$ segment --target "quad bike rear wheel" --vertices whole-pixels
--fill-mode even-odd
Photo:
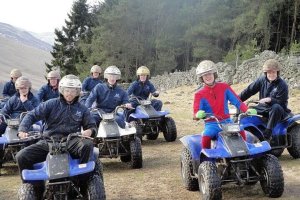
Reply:
[[[94,199],[105,200],[106,198],[105,190],[103,181],[102,180],[100,176],[96,174],[95,174],[91,177],[90,177],[87,183],[85,195],[85,198],[83,199]]]
[[[291,139],[291,143],[289,148],[287,148],[288,151],[291,156],[296,159],[296,158],[300,158],[300,124],[295,125],[297,126],[292,127],[288,133],[290,135]]]
[[[23,183],[20,188],[18,192],[18,199],[21,200],[37,200],[41,198],[38,195],[38,190],[37,192],[33,184],[29,183]]]
[[[177,130],[175,122],[171,117],[165,117],[165,118],[163,122],[163,133],[164,137],[167,142],[172,142],[176,140],[177,136]]]
[[[185,147],[184,147],[181,154],[181,175],[184,186],[187,190],[191,191],[195,191],[199,189],[198,180],[193,174],[192,157],[189,150]]]

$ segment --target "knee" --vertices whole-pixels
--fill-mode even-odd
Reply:
[[[273,104],[271,108],[272,111],[278,112],[282,112],[283,114],[284,110],[279,104]]]
[[[15,157],[16,159],[17,164],[19,165],[19,163],[24,163],[24,161],[26,158],[24,149],[21,150],[17,153]]]

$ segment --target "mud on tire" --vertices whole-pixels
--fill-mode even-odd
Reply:
[[[263,192],[269,197],[276,198],[281,196],[284,190],[284,179],[282,170],[280,164],[278,160],[274,155],[268,154],[262,158],[259,172],[261,176],[261,178],[260,182]]]
[[[217,169],[216,165],[212,162],[208,161],[204,161],[204,162],[200,164],[198,171],[198,179],[200,192],[202,193],[202,199],[205,200],[215,200],[222,199],[221,181],[217,173]]]
[[[38,200],[38,197],[33,184],[27,183],[23,183],[20,188],[18,192],[18,199],[21,200]]]
[[[85,199],[90,199],[105,200],[106,198],[105,190],[103,181],[102,181],[101,177],[96,174],[92,176],[91,176],[88,181],[87,183],[85,195]]]
[[[177,136],[177,130],[175,122],[171,117],[165,117],[163,124],[163,133],[164,137],[167,142],[172,142],[176,140]]]
[[[131,161],[131,167],[136,169],[138,168],[142,168],[143,164],[142,153],[141,141],[137,136],[135,139],[130,142]]]
[[[287,149],[290,155],[294,158],[300,158],[300,126],[298,123],[296,126],[292,127],[290,131],[287,133],[290,135],[291,139],[291,146],[288,148]]]
[[[198,180],[195,176],[194,178],[193,175],[192,157],[189,150],[185,147],[184,147],[181,154],[181,175],[184,186],[187,190],[194,191],[199,190]]]

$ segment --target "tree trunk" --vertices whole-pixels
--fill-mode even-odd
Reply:
[[[298,10],[299,4],[299,0],[295,0],[294,7],[293,22],[292,28],[291,32],[290,45],[294,42],[295,38],[296,25],[297,21]]]

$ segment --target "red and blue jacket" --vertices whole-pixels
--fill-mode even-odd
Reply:
[[[230,116],[229,114],[228,101],[242,111],[242,112],[246,112],[248,108],[239,98],[237,95],[227,83],[218,82],[215,85],[211,87],[206,85],[196,92],[194,98],[194,102],[193,111],[195,116],[199,110],[203,110],[207,113],[211,113],[221,121],[229,118]]]

